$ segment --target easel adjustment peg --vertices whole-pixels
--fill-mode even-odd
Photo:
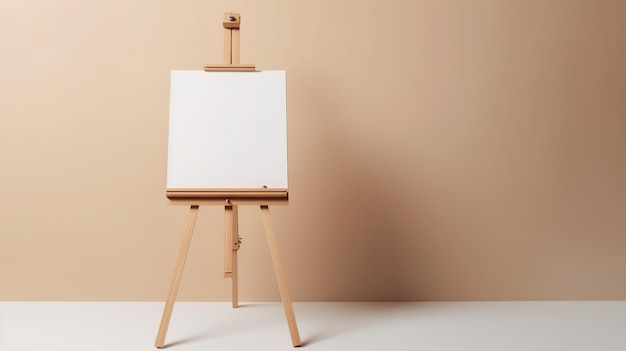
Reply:
[[[239,250],[241,246],[242,242],[242,238],[240,236],[237,241],[233,243],[233,250]]]

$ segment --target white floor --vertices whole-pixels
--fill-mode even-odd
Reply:
[[[610,302],[486,302],[394,303],[295,303],[294,307],[303,345],[299,350],[426,350],[430,351],[445,350],[457,351],[472,350],[522,350],[526,351],[549,350],[626,350],[626,301]],[[164,303],[142,302],[0,302],[0,351],[44,351],[156,350],[153,345]],[[174,351],[207,350],[293,350],[281,303],[249,303],[233,311],[228,303],[177,302],[175,307],[166,341],[166,349]]]

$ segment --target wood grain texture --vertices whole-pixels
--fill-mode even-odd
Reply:
[[[268,206],[260,206],[265,230],[271,255],[277,281],[281,298],[284,308],[288,324],[293,346],[300,346],[301,342],[298,330],[290,296],[287,286],[286,278],[282,262],[272,220]]]
[[[163,348],[173,308],[183,272],[196,221],[198,215],[199,207],[197,206],[191,206],[180,249],[169,292],[163,313],[155,344],[156,348]]]
[[[234,206],[230,205],[225,207],[224,241],[224,274],[226,278],[232,277],[232,242],[233,220],[233,207]]]
[[[234,205],[236,206],[232,206],[232,221],[230,235],[231,269],[232,267],[231,282],[232,304],[232,308],[237,308],[239,299],[238,298],[238,260],[239,238],[238,226],[239,219],[238,212],[238,206]]]
[[[253,198],[257,197],[264,198],[287,198],[288,194],[287,189],[214,189],[216,190],[208,189],[193,189],[185,190],[179,189],[171,190],[169,189],[165,191],[168,198],[244,198]]]
[[[204,71],[221,71],[228,72],[226,71],[243,72],[251,72],[256,70],[256,66],[253,64],[236,64],[238,65],[230,64],[204,64]]]
[[[260,197],[256,198],[171,198],[167,200],[167,203],[171,205],[194,205],[198,206],[205,205],[223,205],[227,204],[238,205],[270,205],[274,206],[279,205],[288,205],[288,199],[284,198],[265,198]]]
[[[239,65],[240,63],[240,30],[237,28],[231,30],[231,65]]]

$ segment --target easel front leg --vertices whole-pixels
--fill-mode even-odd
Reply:
[[[293,346],[296,347],[301,345],[300,338],[296,323],[295,316],[287,287],[286,279],[275,233],[268,206],[262,206],[261,207],[262,216],[266,234],[269,246],[280,294],[284,307],[291,336]]]
[[[155,344],[156,348],[163,348],[173,308],[179,286],[182,276],[187,255],[191,241],[194,228],[198,213],[199,206],[193,205],[190,208],[190,212],[188,218],[175,270],[166,303],[164,309],[158,333]]]

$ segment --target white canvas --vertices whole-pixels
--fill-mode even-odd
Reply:
[[[288,188],[287,169],[286,83],[284,71],[232,72],[171,71],[171,80],[167,178],[167,189],[193,188],[206,189],[257,188]]]

